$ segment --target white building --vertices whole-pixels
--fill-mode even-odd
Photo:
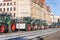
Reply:
[[[54,22],[58,22],[58,20],[60,17],[60,16],[54,16]]]
[[[51,23],[54,22],[54,16],[52,11],[51,14]]]

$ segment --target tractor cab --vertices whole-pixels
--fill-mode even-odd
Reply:
[[[52,24],[51,22],[50,28],[54,28],[58,26],[58,23],[54,22]]]
[[[7,21],[10,20],[10,15],[8,14],[0,14],[0,23],[7,23],[8,25]]]
[[[39,19],[35,19],[35,21],[37,25],[37,29],[40,29],[41,24],[41,20]]]
[[[41,20],[39,19],[37,19],[35,20],[37,25],[40,26],[41,24]]]
[[[16,29],[16,25],[15,21],[14,21],[9,13],[0,13],[0,33],[6,32],[10,31],[9,32],[15,31]]]
[[[47,29],[48,27],[48,25],[45,20],[42,20],[41,23],[41,29]]]
[[[30,17],[24,17],[23,20],[24,24],[25,23],[31,24],[31,21],[34,20]]]

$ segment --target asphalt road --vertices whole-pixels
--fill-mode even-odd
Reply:
[[[42,36],[41,35],[40,39],[47,40],[60,40],[60,31],[57,31],[57,32],[44,36],[46,37]]]
[[[34,38],[43,36],[54,33],[60,30],[60,28],[54,28],[56,29],[51,29],[43,30],[31,31],[22,31],[13,33],[1,34],[0,35],[0,40],[23,40],[34,39]]]

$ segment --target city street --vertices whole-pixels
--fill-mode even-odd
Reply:
[[[55,33],[59,31],[60,31],[60,29],[58,28],[54,28],[56,29],[51,29],[43,30],[31,31],[27,32],[29,31],[25,31],[24,33],[24,31],[13,33],[1,34],[0,37],[1,40],[6,40],[4,39],[8,40],[6,39],[13,40],[26,40],[33,39],[38,40],[35,38],[41,39],[39,38],[44,37]]]
[[[60,12],[59,14],[60,10],[60,0],[0,0],[0,40],[60,40]]]

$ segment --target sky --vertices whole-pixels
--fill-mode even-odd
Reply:
[[[60,0],[46,0],[45,3],[50,6],[51,13],[52,12],[53,12],[55,16],[60,16]]]

